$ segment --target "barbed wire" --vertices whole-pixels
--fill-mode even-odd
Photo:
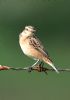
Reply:
[[[40,64],[39,64],[34,67],[18,67],[14,68],[16,67],[12,67],[1,65],[0,66],[0,71],[7,70],[11,70],[15,71],[13,70],[18,71],[25,71],[23,70],[30,72],[34,71],[41,72],[45,72],[43,73],[48,74],[46,73],[50,71],[53,72],[51,71],[55,72],[55,70],[51,68],[44,67],[42,63]],[[66,69],[58,69],[59,72],[70,72],[70,69],[68,68],[64,68]]]

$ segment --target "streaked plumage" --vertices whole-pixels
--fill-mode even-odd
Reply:
[[[33,29],[35,28],[31,26],[26,26],[22,33],[20,33],[19,38],[19,43],[21,48],[25,55],[26,54],[28,56],[33,58],[37,60],[43,61],[48,64],[52,67],[53,67],[53,68],[58,74],[58,70],[57,70],[52,62],[52,61],[49,56],[41,42],[35,35],[35,31],[37,31]],[[34,64],[33,65],[33,66],[38,63],[38,61]]]

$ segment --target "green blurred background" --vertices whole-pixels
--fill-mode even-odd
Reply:
[[[47,49],[56,66],[60,68],[70,68],[70,0],[0,0],[0,64],[5,65],[17,67],[23,67],[28,66],[33,64],[35,62],[31,59],[30,59],[24,55],[23,54],[21,50],[19,45],[18,40],[19,33],[23,30],[26,25],[32,25],[36,27],[37,29],[37,35],[43,43]],[[33,72],[29,74],[29,73],[21,71],[1,71],[0,74],[0,100],[70,100],[70,73],[68,72],[60,73],[59,75],[54,72],[49,72],[47,76],[43,73],[41,73]]]

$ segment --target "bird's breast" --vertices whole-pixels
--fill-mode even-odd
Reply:
[[[20,46],[24,54],[29,55],[30,53],[30,48],[29,43],[25,42],[26,43],[20,42]]]
[[[32,46],[29,44],[29,39],[24,40],[20,39],[19,42],[21,48],[24,54],[30,57],[37,59],[42,59],[42,55],[43,56],[41,52],[40,52]]]

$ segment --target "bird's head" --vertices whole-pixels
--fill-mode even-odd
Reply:
[[[35,32],[36,31],[33,26],[25,26],[25,28],[22,32],[21,35],[22,33],[22,35],[27,37],[28,36],[32,36]]]
[[[29,32],[33,32],[32,33],[36,31],[34,27],[32,26],[26,26],[25,29],[25,31]]]

